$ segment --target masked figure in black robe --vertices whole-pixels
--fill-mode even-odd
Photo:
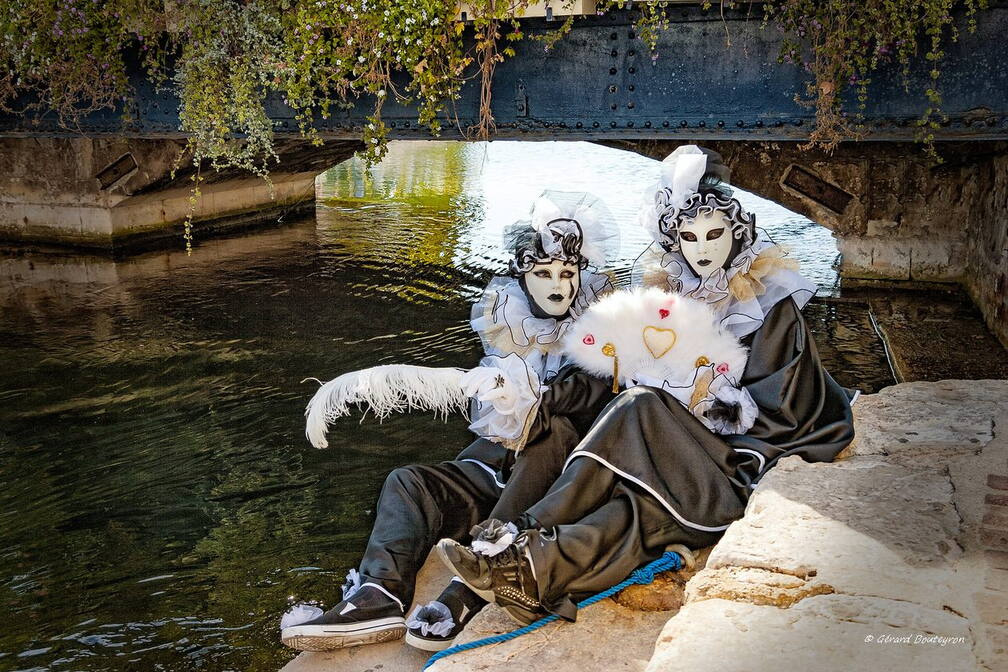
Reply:
[[[410,645],[429,650],[444,649],[486,602],[463,584],[453,580],[438,598],[407,620],[406,610],[413,600],[417,573],[437,541],[444,537],[467,539],[471,527],[489,517],[513,519],[544,495],[562,469],[566,454],[578,441],[566,418],[556,417],[538,439],[524,441],[532,416],[495,413],[495,404],[515,408],[517,395],[502,394],[515,385],[496,386],[494,379],[519,369],[519,378],[535,383],[522,394],[538,401],[541,381],[548,383],[567,363],[559,342],[573,321],[601,296],[613,289],[609,276],[592,270],[604,267],[608,252],[617,246],[618,231],[606,206],[594,196],[581,192],[546,191],[534,204],[529,218],[506,231],[507,246],[514,255],[508,277],[494,277],[473,309],[471,325],[482,340],[486,356],[473,374],[491,374],[475,377],[473,396],[484,401],[473,410],[472,430],[481,436],[494,435],[495,441],[480,437],[453,460],[427,465],[410,465],[394,469],[385,480],[376,508],[376,521],[359,568],[351,570],[343,587],[343,599],[326,612],[299,604],[281,620],[282,642],[299,650],[322,651],[405,638]],[[326,447],[325,422],[313,426],[309,418],[308,438],[319,448]],[[525,446],[520,463],[508,446],[520,437]]]
[[[814,286],[796,272],[796,263],[755,229],[754,216],[744,212],[727,185],[727,169],[716,154],[687,145],[665,160],[662,181],[641,217],[656,241],[635,264],[636,282],[660,286],[713,304],[722,324],[751,349],[738,391],[692,412],[664,389],[639,385],[613,395],[610,383],[573,370],[562,371],[543,395],[526,439],[533,446],[549,445],[566,455],[563,471],[544,497],[514,519],[488,520],[472,531],[478,542],[471,548],[446,538],[437,547],[443,559],[471,589],[487,599],[493,599],[519,621],[527,623],[549,612],[574,620],[576,601],[620,582],[637,567],[660,556],[669,544],[698,548],[714,543],[731,522],[742,516],[749,495],[763,474],[784,456],[797,455],[809,461],[831,461],[853,438],[851,403],[857,395],[839,386],[823,368],[801,309],[814,293]],[[750,427],[739,426],[743,403],[755,402],[755,418]]]

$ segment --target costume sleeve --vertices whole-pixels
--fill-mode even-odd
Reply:
[[[602,380],[582,371],[574,366],[568,365],[560,370],[556,376],[549,381],[529,430],[527,441],[536,441],[550,424],[549,420],[553,416],[567,416],[583,437],[602,410],[615,396],[611,390],[611,382]]]
[[[758,406],[759,413],[752,428],[745,434],[725,436],[725,440],[733,447],[754,451],[760,455],[759,474],[783,457],[796,454],[808,461],[830,461],[854,438],[853,419],[848,396],[823,367],[810,331],[793,299],[779,301],[767,315],[763,324],[752,336],[748,361],[741,382]]]
[[[499,443],[512,450],[521,450],[525,443],[528,432],[545,388],[541,385],[539,375],[525,360],[516,354],[512,353],[505,357],[487,356],[480,361],[480,366],[470,370],[462,376],[463,392],[474,400],[470,430],[478,435]]]

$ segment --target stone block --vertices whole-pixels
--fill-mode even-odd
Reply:
[[[1008,412],[1008,381],[946,381],[934,383],[919,382],[903,384],[883,389],[878,394],[862,396],[854,406],[856,439],[842,455],[894,455],[902,453],[917,455],[936,453],[948,455],[977,453],[993,439],[994,419]]]
[[[957,541],[960,519],[952,503],[953,489],[947,475],[929,466],[901,466],[870,455],[827,464],[809,464],[796,457],[784,459],[764,477],[750,499],[743,519],[732,524],[710,555],[706,569],[686,586],[687,602],[699,598],[702,577],[716,570],[735,568],[766,570],[762,574],[745,576],[747,582],[758,583],[767,578],[760,586],[770,603],[788,604],[804,594],[838,593],[867,595],[911,601],[940,611],[946,604],[962,612],[967,607],[957,605],[960,597],[951,582],[951,565],[962,553]],[[731,597],[737,590],[719,594],[716,581],[706,583],[704,597]],[[803,584],[783,583],[779,574],[798,578]]]
[[[687,603],[663,629],[647,672],[692,672],[715,669],[719,672],[779,672],[783,670],[826,672],[849,672],[853,670],[912,670],[916,672],[976,672],[976,661],[971,648],[973,641],[968,622],[958,616],[897,600],[847,595],[824,595],[810,597],[787,609],[716,599]]]

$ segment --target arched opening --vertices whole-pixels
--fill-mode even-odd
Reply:
[[[347,263],[377,264],[386,269],[400,269],[375,284],[417,299],[461,294],[473,301],[492,275],[503,273],[507,263],[501,245],[503,228],[527,216],[532,202],[545,188],[590,192],[605,201],[620,227],[620,250],[610,269],[621,284],[628,285],[632,263],[652,241],[637,223],[637,212],[660,175],[660,161],[623,148],[583,142],[534,142],[500,141],[488,143],[394,141],[385,160],[368,170],[358,158],[333,167],[317,179],[319,237],[322,246],[333,245],[354,255]],[[827,365],[841,383],[871,392],[894,382],[882,343],[874,329],[865,304],[833,300],[839,291],[838,252],[832,232],[805,216],[737,185],[737,194],[745,207],[757,215],[757,226],[772,240],[786,246],[800,263],[803,273],[818,285],[817,299],[806,310]],[[421,289],[406,289],[401,278],[412,277]]]

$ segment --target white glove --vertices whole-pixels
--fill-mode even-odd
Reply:
[[[464,374],[461,381],[463,391],[468,396],[484,403],[490,403],[499,414],[510,415],[514,413],[519,396],[515,383],[505,376],[502,370],[492,367],[479,366],[469,371]]]
[[[519,450],[524,446],[524,441],[544,390],[540,383],[538,374],[515,352],[504,357],[488,356],[483,359],[480,366],[463,374],[461,382],[462,391],[479,403],[474,412],[470,428],[474,433],[504,445],[510,449]]]

